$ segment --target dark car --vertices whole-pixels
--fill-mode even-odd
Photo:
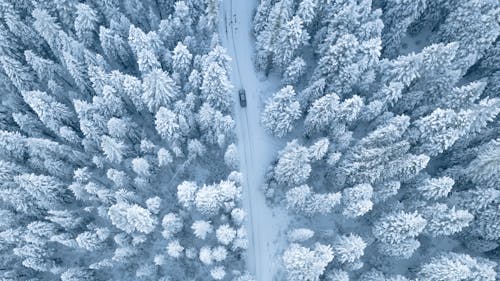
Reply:
[[[246,107],[247,103],[246,97],[246,93],[245,89],[240,89],[238,93],[239,93],[239,99],[241,108],[242,107]]]

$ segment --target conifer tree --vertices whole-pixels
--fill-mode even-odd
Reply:
[[[261,121],[266,129],[272,134],[278,137],[282,137],[293,130],[294,124],[301,116],[300,105],[295,99],[296,94],[292,86],[287,86],[273,95],[272,99],[268,101],[262,114]]]

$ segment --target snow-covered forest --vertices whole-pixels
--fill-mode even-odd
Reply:
[[[1,82],[0,129],[0,223],[0,280],[218,280],[245,277],[244,251],[248,244],[244,225],[245,213],[240,207],[242,188],[233,128],[231,86],[228,76],[230,59],[217,36],[219,1],[99,1],[17,1],[1,0],[0,5]]]
[[[0,280],[12,281],[123,281],[134,280],[169,281],[211,280],[252,281],[495,281],[499,277],[500,243],[500,2],[493,0],[0,0]]]
[[[280,87],[266,103],[260,119],[268,133],[287,141],[269,169],[264,188],[270,203],[288,209],[293,216],[288,235],[288,246],[282,253],[283,271],[280,280],[382,281],[388,280],[451,281],[495,281],[500,257],[500,128],[500,52],[499,34],[500,4],[497,0],[456,1],[452,0],[301,0],[261,0],[254,18],[253,33],[256,39],[255,62],[258,69],[268,75],[281,77]]]

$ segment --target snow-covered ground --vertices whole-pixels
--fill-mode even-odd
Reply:
[[[249,242],[247,262],[250,272],[254,274],[257,281],[264,281],[273,280],[280,268],[280,256],[286,243],[285,233],[289,220],[286,210],[274,209],[268,206],[261,188],[264,182],[264,177],[267,169],[279,150],[283,147],[284,141],[269,136],[260,125],[260,114],[264,102],[279,86],[279,81],[275,79],[266,79],[261,74],[256,72],[252,58],[254,53],[253,40],[251,35],[253,11],[257,4],[255,0],[223,0],[220,14],[221,18],[220,30],[222,44],[227,50],[232,59],[232,72],[230,76],[234,87],[234,108],[239,151],[241,162],[241,168],[244,178],[243,206],[248,213],[247,226]],[[240,107],[237,93],[240,88],[246,89],[247,108]]]

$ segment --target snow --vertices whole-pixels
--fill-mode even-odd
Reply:
[[[252,58],[254,51],[252,32],[252,23],[253,11],[257,4],[255,0],[242,1],[222,0],[220,32],[222,44],[227,50],[232,59],[232,72],[230,76],[234,87],[234,117],[236,124],[241,171],[244,176],[243,207],[248,214],[246,225],[249,237],[249,245],[247,255],[247,265],[250,272],[260,281],[273,280],[273,276],[277,276],[281,267],[281,255],[286,245],[285,237],[289,219],[287,212],[282,209],[274,209],[267,205],[261,188],[264,183],[264,177],[267,169],[276,156],[278,150],[284,146],[284,141],[269,136],[264,130],[260,123],[260,119],[263,103],[269,96],[279,88],[279,80],[271,78],[264,78],[261,74],[256,72]],[[240,88],[246,89],[247,108],[240,107],[237,93]]]

